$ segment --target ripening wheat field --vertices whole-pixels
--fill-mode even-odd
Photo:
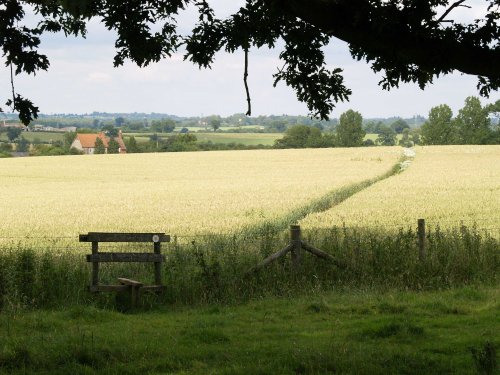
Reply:
[[[0,237],[7,238],[68,236],[76,239],[78,234],[90,231],[122,231],[127,232],[158,231],[180,236],[204,233],[230,233],[249,225],[272,219],[338,188],[378,176],[388,171],[401,158],[401,147],[341,149],[271,150],[247,151],[77,156],[0,159]]]
[[[495,236],[500,236],[500,146],[428,146],[415,148],[416,156],[407,170],[402,173],[373,185],[340,204],[325,212],[308,215],[301,223],[306,227],[328,228],[334,226],[345,225],[349,227],[381,227],[389,229],[395,229],[408,226],[416,226],[417,218],[424,218],[431,227],[456,228],[463,224],[468,226],[475,225],[480,229],[486,230]]]

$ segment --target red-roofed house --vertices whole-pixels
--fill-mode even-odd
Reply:
[[[101,132],[97,134],[77,134],[77,135],[71,146],[87,154],[94,154],[96,140],[99,138],[103,141],[106,154],[108,151],[108,145],[110,140],[111,139]],[[127,153],[126,147],[123,140],[121,131],[120,130],[118,137],[115,138],[119,145],[119,153]]]

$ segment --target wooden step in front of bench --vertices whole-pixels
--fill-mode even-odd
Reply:
[[[133,280],[126,278],[117,278],[118,282],[122,285],[125,285],[137,288],[143,287],[144,284],[141,282]]]
[[[117,285],[98,285],[89,287],[90,292],[125,292],[131,289],[131,285],[125,284],[121,284]],[[164,289],[164,285],[144,285],[138,288],[140,293],[151,292],[160,292]]]

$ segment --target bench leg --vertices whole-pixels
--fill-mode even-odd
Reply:
[[[140,302],[141,287],[137,286],[127,285],[125,290],[117,292],[116,297],[116,301],[118,310],[124,312],[137,308]]]
[[[140,287],[138,286],[131,286],[130,288],[131,306],[133,309],[136,308],[139,302],[140,291]]]

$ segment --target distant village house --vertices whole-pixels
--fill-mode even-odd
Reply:
[[[23,124],[19,123],[9,123],[4,120],[0,123],[0,128],[10,128],[8,127],[15,128],[20,128],[24,130],[26,130],[26,128]]]
[[[83,151],[84,154],[94,154],[96,141],[99,137],[103,143],[105,149],[105,153],[108,153],[108,147],[110,138],[101,132],[97,134],[77,134],[76,137],[71,146],[80,151]],[[126,147],[123,140],[121,130],[118,136],[114,138],[119,144],[119,154],[127,153]]]
[[[55,128],[55,127],[38,124],[31,125],[27,127],[21,123],[7,122],[4,120],[0,120],[0,128],[20,128],[25,131],[29,131],[29,130],[33,131],[42,132],[77,132],[77,127],[73,126],[59,128]]]
[[[33,131],[56,132],[75,132],[77,131],[77,127],[73,126],[67,127],[57,128],[50,126],[46,126],[38,124],[36,124],[32,126]]]

